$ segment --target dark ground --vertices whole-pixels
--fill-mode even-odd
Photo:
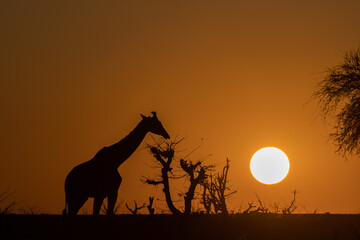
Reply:
[[[195,215],[179,217],[171,215],[156,215],[152,216],[146,215],[117,215],[110,218],[106,216],[87,216],[65,217],[57,215],[0,215],[0,239],[125,239],[155,239],[159,240],[178,239],[202,239],[237,240],[295,239],[328,239],[360,239],[360,215],[307,214],[292,215],[256,214],[244,215],[225,216],[215,215]]]

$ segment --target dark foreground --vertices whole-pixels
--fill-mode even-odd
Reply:
[[[238,240],[295,239],[328,239],[360,239],[360,215],[334,215],[328,214],[302,215],[282,215],[263,214],[259,215],[232,215],[228,216],[210,215],[193,215],[186,217],[178,217],[171,215],[156,215],[152,216],[146,215],[117,215],[110,218],[106,216],[93,217],[89,216],[64,217],[57,215],[0,215],[0,239],[119,239],[155,239],[159,240],[178,239],[201,239]]]

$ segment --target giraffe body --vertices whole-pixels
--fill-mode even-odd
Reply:
[[[91,197],[94,197],[93,214],[98,216],[104,198],[108,199],[108,210],[107,214],[113,214],[114,207],[118,196],[118,189],[121,183],[122,179],[117,169],[122,163],[130,157],[140,144],[144,138],[148,131],[162,136],[167,139],[170,138],[168,134],[157,117],[155,112],[153,112],[153,117],[144,117],[142,114],[142,120],[129,135],[117,143],[108,147],[102,148],[92,159],[73,168],[66,178],[65,183],[65,208],[62,214],[76,215],[85,202]],[[67,206],[68,214],[66,208]]]

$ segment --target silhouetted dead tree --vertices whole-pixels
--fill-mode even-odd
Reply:
[[[125,204],[127,209],[134,215],[137,215],[138,211],[139,210],[145,207],[145,202],[142,206],[138,207],[137,204],[137,203],[134,199],[135,208],[134,206],[134,209],[131,209],[127,204],[127,203]]]
[[[180,167],[186,174],[189,178],[190,184],[188,190],[184,196],[184,210],[183,212],[174,206],[173,202],[171,198],[169,180],[172,169],[171,165],[173,162],[175,149],[176,145],[182,141],[183,139],[179,141],[172,141],[161,144],[152,145],[148,145],[149,150],[154,157],[161,166],[161,176],[158,180],[149,179],[145,179],[145,183],[152,185],[157,185],[161,184],[164,186],[163,191],[165,195],[166,202],[168,206],[170,211],[175,215],[186,214],[190,214],[192,209],[191,205],[194,198],[196,187],[204,181],[207,177],[206,171],[213,166],[203,166],[201,161],[194,163],[180,158]]]
[[[185,195],[184,197],[185,203],[185,214],[189,214],[191,211],[191,203],[194,198],[195,190],[197,185],[201,184],[207,178],[206,171],[206,167],[202,166],[201,167],[201,162],[199,161],[195,164],[192,163],[182,159],[180,161],[180,165],[183,170],[187,173],[190,178],[190,185],[188,191]],[[197,174],[196,178],[195,174]]]
[[[211,199],[208,195],[207,189],[209,188],[205,187],[208,185],[205,183],[203,185],[202,200],[201,204],[202,203],[203,204],[206,214],[210,214],[211,213],[212,205]]]
[[[153,207],[153,205],[154,197],[149,197],[149,205],[147,207],[150,215],[153,215],[155,210]]]
[[[345,52],[342,63],[328,69],[324,78],[318,85],[313,95],[313,97],[317,98],[324,118],[333,117],[336,119],[333,132],[330,134],[330,138],[334,141],[337,147],[337,152],[345,156],[348,154],[360,155],[360,70],[360,46],[358,49]]]
[[[227,158],[226,163],[221,173],[217,173],[216,175],[210,175],[208,179],[204,181],[203,186],[202,203],[207,213],[211,213],[211,206],[213,207],[215,214],[220,213],[224,214],[228,214],[228,211],[226,203],[227,199],[237,191],[230,191],[229,187],[227,186],[228,182],[229,161],[230,162]]]
[[[165,195],[165,199],[170,211],[175,215],[178,215],[182,213],[175,207],[171,198],[170,190],[169,179],[168,173],[172,171],[171,164],[172,163],[174,156],[174,150],[175,146],[180,142],[165,142],[166,146],[164,147],[160,144],[154,145],[156,146],[150,145],[147,146],[150,151],[153,155],[156,160],[161,164],[161,175],[160,180],[154,180],[146,179],[145,182],[151,185],[156,185],[154,186],[161,184],[164,186],[163,191]]]

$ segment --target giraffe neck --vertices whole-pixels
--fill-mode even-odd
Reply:
[[[107,150],[109,154],[107,160],[111,162],[111,165],[117,168],[131,156],[136,150],[143,140],[148,131],[143,121],[142,121],[135,127],[136,128],[132,131],[125,137],[117,143],[107,147]]]

